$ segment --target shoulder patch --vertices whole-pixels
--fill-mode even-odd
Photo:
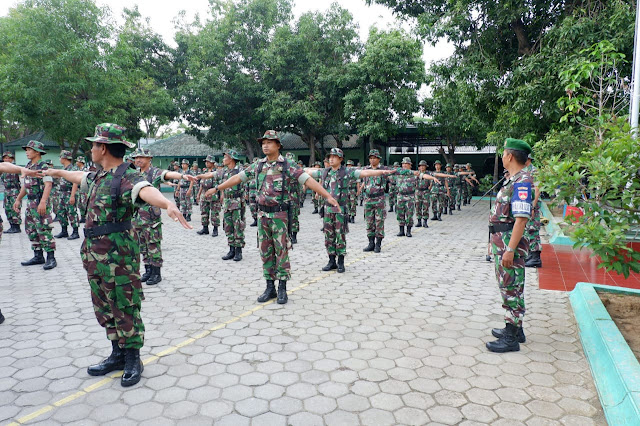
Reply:
[[[517,215],[530,215],[532,210],[532,186],[530,182],[522,182],[518,183],[513,183],[513,194],[511,200],[512,214]]]

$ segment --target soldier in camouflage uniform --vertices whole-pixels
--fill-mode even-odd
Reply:
[[[349,223],[355,223],[355,217],[357,213],[357,208],[358,188],[359,180],[351,180],[349,184],[348,205]],[[346,164],[348,169],[354,168],[354,164],[353,160],[348,160]]]
[[[300,185],[296,184],[290,188],[290,195],[292,199],[291,208],[290,240],[292,244],[297,244],[297,234],[300,228],[300,224],[299,220],[300,212],[301,200],[303,189]],[[298,166],[298,163],[294,163],[295,157],[292,153],[288,152],[284,155],[286,159],[291,161]]]
[[[415,198],[417,184],[418,180],[414,174],[398,174],[395,178],[397,192],[396,215],[400,230],[397,236],[403,236],[412,237],[411,229],[413,225],[413,218],[415,210]],[[411,171],[412,162],[409,157],[404,157],[402,161],[402,169]],[[406,226],[406,235],[405,233]]]
[[[174,180],[173,182],[169,183],[167,183],[174,187],[174,201],[179,210],[180,208],[181,210],[179,184],[179,180]],[[181,168],[178,162],[174,162],[172,166],[173,167],[173,171],[180,173],[181,173]]]
[[[471,163],[466,163],[466,170],[464,171],[467,176],[466,184],[463,187],[465,191],[463,197],[464,201],[464,205],[470,204],[471,202],[473,189],[475,185],[474,185],[472,181],[475,181],[476,185],[480,182],[476,179],[476,175],[472,168]]]
[[[389,176],[388,180],[389,184],[389,205],[390,207],[388,211],[393,213],[396,203],[397,195],[396,180],[396,176]],[[393,167],[395,170],[401,167],[399,162],[394,162]]]
[[[197,197],[200,201],[200,205],[202,229],[196,233],[199,235],[209,235],[209,223],[214,222],[214,218],[212,216],[212,197],[203,195],[210,189],[213,188],[213,184],[214,178],[205,179],[199,180],[199,190]],[[207,155],[205,162],[206,168],[205,173],[212,173],[215,169],[215,162],[212,155]]]
[[[537,168],[532,163],[533,158],[532,154],[529,154],[525,169],[531,175],[534,180],[534,189],[532,205],[533,208],[531,217],[527,223],[525,231],[525,237],[529,244],[528,256],[525,262],[525,267],[533,267],[538,268],[542,267],[541,255],[542,247],[540,236],[541,220],[540,199],[540,188],[535,181],[537,173]]]
[[[179,190],[180,208],[183,215],[188,222],[191,221],[192,208],[193,204],[192,199],[192,194],[194,182],[188,179],[186,176],[195,176],[189,168],[189,162],[187,159],[183,159],[181,165],[182,163],[182,169],[181,174],[185,177],[178,180]]]
[[[258,244],[263,265],[263,275],[267,284],[264,293],[258,298],[258,302],[262,303],[277,297],[277,304],[285,304],[288,300],[286,285],[291,276],[288,252],[292,247],[289,237],[290,231],[291,209],[298,201],[292,195],[291,189],[297,188],[299,183],[308,185],[311,189],[322,194],[333,204],[338,205],[322,187],[299,168],[294,161],[283,157],[280,153],[281,145],[277,132],[269,129],[259,141],[262,145],[262,150],[266,157],[253,164],[249,168],[230,178],[210,191],[225,190],[241,183],[255,179],[257,183],[258,219]],[[275,280],[280,280],[277,293],[275,287]]]
[[[345,168],[342,164],[344,154],[340,148],[332,148],[329,157],[330,168],[322,169],[305,169],[313,178],[322,178],[322,185],[338,202],[339,206],[331,205],[325,205],[324,222],[325,245],[329,258],[328,264],[324,267],[323,272],[335,269],[340,273],[345,272],[344,259],[346,252],[346,234],[348,230],[348,196],[350,182],[362,178],[392,174],[393,170],[361,170],[354,168]]]
[[[364,214],[369,244],[362,250],[366,252],[374,251],[376,253],[380,253],[381,249],[381,243],[385,236],[384,223],[386,216],[385,191],[388,177],[383,175],[381,176],[363,178],[357,194],[362,194],[365,200],[364,207]],[[370,165],[364,169],[381,170],[388,170],[388,168],[380,165],[381,157],[380,152],[376,149],[369,150],[369,159]]]
[[[431,186],[431,204],[433,215],[432,220],[437,220],[442,221],[441,217],[444,207],[446,195],[448,192],[448,181],[444,178],[439,178],[438,180],[433,182]],[[435,173],[441,173],[441,162],[437,159],[434,164],[435,166]]]
[[[33,258],[20,264],[25,266],[44,264],[43,268],[47,270],[55,268],[57,264],[54,253],[56,247],[51,230],[53,221],[49,199],[52,187],[52,177],[41,178],[25,177],[23,186],[14,203],[14,211],[20,215],[22,200],[26,194],[28,201],[25,216],[25,230],[29,238],[34,254]],[[29,160],[26,166],[27,169],[40,171],[48,168],[41,157],[45,152],[42,142],[31,140],[23,147]],[[47,253],[46,262],[43,255],[43,251]]]
[[[167,209],[169,216],[186,228],[191,229],[174,204],[169,201],[130,164],[122,161],[127,146],[132,148],[136,145],[123,139],[123,128],[114,124],[104,123],[96,127],[96,135],[86,139],[94,144],[91,150],[93,162],[101,166],[98,172],[88,173],[79,171],[49,170],[44,173],[48,176],[62,177],[78,185],[87,192],[85,239],[81,249],[81,258],[88,277],[95,314],[99,324],[105,328],[107,337],[112,343],[112,354],[99,364],[88,367],[88,375],[102,376],[116,370],[124,370],[121,380],[121,386],[131,386],[139,382],[143,369],[139,351],[143,345],[145,328],[140,315],[142,301],[144,297],[139,272],[139,246],[132,225],[136,208],[143,206],[145,202],[157,207]]]
[[[16,198],[20,192],[21,187],[20,178],[17,174],[9,173],[0,175],[0,180],[3,184],[5,188],[4,197],[4,205],[5,211],[10,227],[5,233],[7,234],[20,233],[21,231],[20,226],[22,222],[21,216],[15,212],[13,208]],[[2,156],[3,162],[9,164],[14,163],[15,159],[14,155],[10,152],[4,152]]]
[[[229,252],[221,259],[238,261],[242,260],[242,250],[245,245],[245,238],[244,234],[245,226],[244,211],[245,207],[244,200],[244,188],[242,184],[238,184],[224,189],[223,196],[224,209],[223,222],[224,229],[229,245]],[[226,168],[222,176],[222,180],[226,181],[233,176],[239,174],[242,170],[238,163],[240,156],[238,152],[233,148],[224,153],[224,157],[223,162]],[[206,179],[214,177],[214,171],[197,176],[198,179]],[[215,186],[204,194],[206,195],[212,195],[217,191]]]
[[[523,237],[526,225],[531,216],[532,210],[533,179],[526,167],[527,155],[531,152],[531,148],[525,141],[508,138],[505,142],[502,162],[505,169],[509,171],[510,177],[497,194],[495,204],[489,220],[492,250],[495,261],[495,271],[502,299],[502,305],[505,310],[505,321],[506,325],[504,329],[493,329],[492,334],[499,340],[486,343],[487,348],[493,352],[519,351],[519,343],[524,343],[526,339],[522,327],[525,310],[524,292],[525,278],[525,269],[524,264],[528,249],[528,241]]]
[[[79,210],[80,224],[85,223],[85,212],[84,207],[86,204],[87,199],[86,198],[86,194],[80,189],[78,189],[77,194],[77,205]],[[78,171],[82,171],[89,172],[89,168],[86,165],[86,161],[84,156],[78,156],[76,159],[76,167]]]
[[[457,196],[457,192],[456,183],[459,179],[458,175],[454,174],[452,165],[449,163],[446,164],[446,174],[452,175],[446,179],[447,183],[447,193],[446,200],[444,208],[446,215],[448,210],[448,215],[452,215],[453,210],[455,210],[455,201]]]
[[[312,201],[314,208],[314,209],[311,214],[318,214],[321,200],[320,201],[321,196],[313,191],[312,196]],[[319,169],[322,167],[322,163],[320,161],[316,161],[313,166],[315,169]]]
[[[79,228],[79,220],[76,207],[77,203],[76,197],[78,188],[78,185],[72,183],[64,179],[60,179],[58,191],[59,197],[58,209],[56,212],[56,216],[59,220],[61,227],[61,232],[53,237],[60,238],[66,237],[70,240],[79,239],[78,226]],[[60,156],[60,161],[63,166],[63,170],[72,171],[78,170],[72,163],[73,158],[71,152],[67,150],[62,150]],[[66,228],[70,225],[72,228],[72,233],[70,237]]]
[[[256,180],[250,180],[246,182],[246,190],[248,195],[248,199],[249,207],[253,221],[251,227],[257,227],[257,218],[258,214],[257,205],[257,184]],[[254,165],[258,161],[257,157],[253,159]],[[247,169],[249,166],[247,164]]]
[[[416,216],[417,220],[416,227],[423,227],[428,228],[428,221],[430,202],[431,197],[430,192],[430,188],[431,182],[427,179],[422,179],[417,181],[416,186]],[[418,168],[421,173],[426,173],[427,169],[427,162],[424,160],[420,160]]]
[[[301,210],[304,206],[304,202],[306,198],[306,193],[307,191],[303,184],[299,184],[300,203],[299,203]],[[298,167],[303,168],[304,168],[304,164],[302,160],[298,160],[297,163]],[[298,210],[298,217],[300,213]],[[298,230],[299,228],[299,223],[298,225]],[[297,230],[296,233],[298,232]]]

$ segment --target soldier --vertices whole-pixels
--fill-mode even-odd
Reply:
[[[254,180],[250,180],[246,182],[246,190],[248,195],[248,199],[249,207],[253,220],[251,227],[257,227],[257,218],[258,214],[257,205],[257,183],[255,179]],[[256,156],[253,160],[254,165],[258,160]],[[249,167],[247,164],[247,168]]]
[[[396,176],[388,176],[389,188],[389,203],[390,207],[388,211],[393,213],[396,202],[397,195],[396,180]],[[396,169],[400,168],[400,162],[393,162],[393,168]]]
[[[442,221],[441,217],[443,210],[445,201],[445,197],[448,192],[448,181],[444,178],[441,177],[431,185],[431,204],[433,215],[432,220],[437,220]],[[434,162],[435,168],[435,173],[441,173],[442,164],[439,159]]]
[[[80,188],[77,192],[79,215],[80,219],[79,222],[80,224],[85,223],[86,218],[85,217],[85,211],[84,207],[86,204],[86,195]],[[78,171],[84,171],[88,172],[89,168],[86,165],[86,161],[84,156],[78,156],[76,159],[76,167]]]
[[[181,163],[182,167],[181,175],[185,176],[179,180],[178,185],[180,203],[180,207],[182,214],[185,218],[187,222],[191,222],[192,206],[192,194],[194,182],[188,179],[186,176],[194,175],[189,168],[189,162],[187,159],[183,159]]]
[[[125,387],[139,383],[143,369],[139,351],[144,341],[144,325],[140,314],[141,304],[144,299],[139,272],[139,253],[138,242],[132,227],[135,209],[145,202],[167,210],[170,217],[182,224],[187,229],[191,229],[175,205],[168,200],[128,163],[122,162],[126,147],[132,148],[136,145],[123,139],[123,128],[114,124],[107,123],[96,126],[96,135],[85,139],[93,143],[91,150],[93,162],[101,166],[98,172],[87,173],[79,171],[49,170],[45,172],[47,177],[55,176],[64,178],[78,185],[87,192],[87,196],[85,238],[81,250],[81,258],[90,284],[95,314],[99,324],[106,329],[106,334],[112,345],[112,354],[99,364],[88,367],[88,375],[102,376],[116,370],[124,370],[120,384]]]
[[[363,194],[363,198],[366,200],[364,204],[364,214],[369,244],[362,250],[366,252],[374,251],[376,253],[380,253],[381,249],[381,243],[385,236],[384,226],[384,222],[386,218],[385,191],[387,184],[388,177],[381,174],[381,176],[363,178],[357,194]],[[381,157],[380,153],[376,148],[369,151],[369,165],[364,169],[381,170],[388,170],[388,168],[380,165]]]
[[[452,164],[447,163],[445,169],[447,174],[451,175],[451,177],[446,178],[447,186],[448,190],[445,204],[444,208],[446,212],[448,208],[448,214],[452,216],[452,213],[455,208],[455,200],[457,195],[456,188],[456,182],[459,178],[457,174],[454,174]]]
[[[457,210],[460,211],[461,209],[463,194],[463,186],[465,182],[466,177],[459,172],[461,172],[459,164],[455,164],[453,168],[454,175],[458,176],[455,182],[455,195],[454,204],[457,205]]]
[[[323,221],[324,225],[325,245],[329,258],[329,263],[321,270],[326,271],[336,269],[340,273],[345,272],[344,259],[346,252],[346,234],[348,230],[348,194],[350,181],[361,178],[391,174],[393,170],[361,170],[353,168],[348,169],[342,165],[344,155],[341,149],[332,147],[329,157],[330,168],[320,169],[306,169],[307,173],[316,178],[322,178],[322,185],[340,205],[324,205],[325,209]]]
[[[300,226],[299,219],[302,193],[302,189],[300,185],[296,184],[291,187],[290,189],[292,201],[291,206],[290,240],[292,244],[297,244],[297,233],[299,232]],[[294,162],[295,156],[290,152],[285,153],[285,158],[293,162]]]
[[[60,179],[58,192],[59,196],[58,210],[56,211],[56,215],[59,219],[60,224],[62,229],[60,233],[54,236],[56,238],[61,238],[65,237],[69,240],[79,239],[78,227],[79,220],[76,205],[76,197],[78,186],[64,179]],[[73,158],[71,152],[67,150],[62,150],[60,154],[60,160],[64,170],[71,171],[77,171],[76,167],[72,163]],[[67,229],[69,225],[72,227],[72,233],[69,237]]]
[[[238,261],[242,260],[242,249],[245,245],[245,239],[244,235],[245,225],[244,215],[243,211],[245,207],[243,200],[244,194],[243,185],[237,184],[230,187],[225,187],[223,194],[223,202],[224,208],[223,223],[224,229],[229,245],[229,252],[221,258],[224,260],[231,260]],[[226,181],[231,177],[240,173],[241,169],[238,163],[240,156],[238,152],[233,148],[224,153],[224,157],[223,162],[226,168],[222,176],[222,180]],[[197,176],[198,179],[205,179],[213,177],[215,173],[212,172],[203,174]],[[205,195],[212,195],[216,192],[214,187],[206,192]]]
[[[202,229],[196,233],[199,235],[209,235],[209,223],[214,221],[211,212],[212,197],[208,197],[204,195],[207,191],[213,187],[213,178],[206,179],[200,180],[199,189],[197,197],[200,201],[200,205]],[[205,164],[206,168],[205,173],[209,173],[214,171],[215,163],[211,154],[206,157]]]
[[[400,230],[397,236],[403,236],[412,237],[411,229],[413,225],[413,219],[415,208],[415,198],[417,179],[414,174],[402,174],[395,177],[397,192],[396,215]],[[409,157],[404,157],[402,161],[402,169],[411,171],[412,162]],[[405,232],[405,225],[406,227],[406,235]]]
[[[417,222],[416,227],[423,227],[428,228],[428,219],[431,195],[430,194],[430,181],[426,179],[422,179],[416,182],[416,212]],[[418,169],[422,173],[426,173],[427,169],[427,162],[424,160],[420,160]]]
[[[21,187],[20,178],[17,174],[9,173],[0,174],[0,180],[3,184],[5,188],[4,197],[4,208],[10,227],[5,233],[8,234],[20,233],[21,231],[20,225],[22,224],[21,215],[16,213],[13,208],[16,198],[20,192]],[[14,154],[10,152],[4,152],[2,158],[4,163],[11,164],[15,162]]]
[[[502,352],[519,351],[519,343],[524,343],[526,339],[522,327],[525,310],[524,294],[525,274],[524,264],[528,249],[527,239],[523,237],[526,225],[532,214],[532,194],[533,180],[525,165],[531,148],[524,140],[506,138],[502,159],[503,167],[509,171],[510,177],[497,194],[495,204],[489,220],[492,250],[495,261],[495,270],[505,312],[505,321],[506,325],[504,329],[493,329],[492,334],[499,340],[486,343],[488,350],[494,352]]]
[[[466,181],[466,185],[463,186],[465,191],[464,196],[464,206],[471,203],[472,194],[474,185],[471,181],[475,181],[478,185],[480,182],[476,179],[476,175],[472,168],[471,163],[466,163],[466,169],[465,174],[468,175],[468,180]]]
[[[174,187],[174,201],[179,210],[180,209],[181,209],[180,199],[179,180],[174,181],[170,184]],[[173,165],[173,171],[180,173],[181,173],[181,168],[178,162],[174,162]]]
[[[527,223],[525,234],[525,237],[529,244],[528,256],[525,262],[525,267],[533,267],[538,268],[542,267],[541,255],[542,247],[540,238],[541,214],[539,203],[540,192],[540,187],[536,184],[535,180],[537,173],[537,168],[532,164],[533,156],[530,152],[526,165],[527,172],[531,175],[534,180],[534,186],[535,190],[532,205],[533,208],[531,217]]]
[[[23,199],[26,194],[28,201],[25,216],[25,230],[31,243],[34,254],[33,258],[20,264],[24,266],[44,264],[42,269],[49,270],[55,268],[57,264],[54,253],[56,246],[51,231],[53,220],[51,210],[51,204],[49,200],[52,187],[52,177],[41,179],[26,177],[20,192],[16,198],[13,208],[16,213],[20,214]],[[41,158],[45,151],[42,142],[31,140],[23,147],[29,160],[25,168],[32,170],[47,170],[46,163]],[[44,250],[47,254],[46,262],[43,255]]]
[[[359,180],[351,180],[349,184],[348,205],[349,223],[355,223],[355,217],[357,213],[357,206],[358,188]],[[348,169],[354,168],[354,164],[353,160],[348,160],[346,164]]]
[[[313,191],[312,200],[312,201],[314,208],[314,209],[311,214],[317,214],[319,213],[320,201],[321,196]],[[322,163],[320,161],[316,161],[313,166],[315,169],[319,169],[322,167]]]
[[[299,183],[306,184],[313,190],[324,196],[330,204],[337,205],[336,201],[314,180],[291,160],[283,157],[280,153],[281,145],[277,132],[273,130],[267,130],[259,140],[265,157],[245,170],[221,183],[208,192],[224,190],[252,179],[256,179],[258,194],[258,243],[263,264],[263,276],[266,281],[266,288],[264,292],[257,300],[262,303],[277,297],[277,304],[285,304],[288,300],[286,285],[291,276],[288,250],[292,248],[289,238],[290,231],[291,209],[298,201],[292,197],[291,190],[297,187]],[[277,293],[275,287],[275,280],[280,280]]]
[[[303,184],[299,184],[300,204],[300,208],[304,208],[304,202],[306,198],[306,189]],[[298,167],[303,168],[304,168],[304,164],[302,160],[298,160],[297,163]],[[298,216],[300,213],[300,211],[298,211]],[[297,230],[296,233],[298,232]]]

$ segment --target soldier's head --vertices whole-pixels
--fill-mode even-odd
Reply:
[[[282,146],[279,137],[278,133],[274,130],[267,130],[264,134],[262,138],[257,139],[260,144],[261,144],[263,153],[267,156],[274,155],[280,152]]]
[[[422,172],[425,172],[427,169],[427,162],[425,160],[421,160],[418,165],[418,169]]]
[[[153,156],[148,148],[139,148],[131,155],[134,160],[134,164],[141,170],[146,170],[150,167]]]
[[[72,163],[72,158],[73,160],[72,154],[70,151],[66,150],[62,150],[60,154],[60,161],[62,165],[66,167]]]
[[[197,162],[194,162],[191,167],[192,170],[196,170],[198,169],[198,165]]]
[[[379,150],[375,149],[371,149],[368,156],[369,164],[373,167],[378,167],[380,163],[382,157],[381,156]]]
[[[503,154],[502,159],[503,166],[506,168],[514,162],[523,167],[526,164],[528,156],[532,151],[532,150],[529,144],[523,140],[515,139],[511,138],[507,138],[505,141]]]
[[[188,171],[190,163],[189,162],[187,159],[183,159],[181,162],[181,167],[182,171]]]
[[[452,165],[449,163],[447,163],[446,166],[446,170],[447,172],[451,172],[452,170]]]
[[[324,159],[323,162],[323,164],[325,168],[330,167],[329,159],[329,155],[331,154],[327,154]]]
[[[467,171],[471,170],[471,165],[472,167],[471,163],[467,163],[465,166]]]
[[[344,154],[342,150],[338,148],[332,148],[329,154],[328,160],[329,164],[330,167],[335,168],[339,168],[344,158]]]
[[[435,169],[438,172],[440,172],[442,168],[442,164],[440,160],[436,160],[434,163]]]
[[[354,167],[354,163],[353,160],[348,160],[346,164],[346,166],[350,168]]]
[[[84,168],[84,167],[86,163],[84,156],[78,156],[76,159],[76,166],[81,169]]]
[[[108,123],[103,123],[96,126],[94,136],[85,138],[87,141],[92,142],[91,154],[93,163],[100,163],[105,160],[110,159],[117,159],[122,160],[128,148],[132,149],[136,147],[135,143],[129,142],[124,139],[125,128],[116,124]]]
[[[402,161],[402,168],[404,169],[411,170],[412,166],[412,162],[410,158],[411,157],[404,157]]]
[[[239,153],[234,149],[229,149],[224,153],[223,162],[224,165],[229,168],[233,168],[240,159]]]
[[[2,154],[2,160],[5,162],[11,162],[11,163],[15,161],[15,157],[14,156],[11,152],[7,151]]]
[[[214,168],[215,166],[215,161],[213,155],[210,154],[206,156],[205,162],[206,168],[210,170]]]
[[[43,142],[32,140],[22,147],[26,151],[26,155],[29,160],[39,160],[42,155],[46,153]]]
[[[317,161],[315,162],[313,167],[316,168],[321,168],[322,166],[321,162],[319,161]]]

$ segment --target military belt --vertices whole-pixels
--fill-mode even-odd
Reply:
[[[492,234],[498,233],[507,232],[512,230],[514,226],[514,223],[506,223],[502,222],[500,223],[490,223],[489,226],[489,232]]]
[[[84,234],[86,238],[91,238],[110,234],[112,233],[123,232],[131,229],[132,225],[131,221],[124,221],[120,222],[113,222],[102,225],[89,228],[84,227]]]
[[[402,195],[406,195],[406,196],[410,195],[414,195],[415,193],[415,191],[401,191],[400,194]]]
[[[268,206],[260,204],[258,204],[258,209],[263,212],[268,213],[273,213],[287,211],[289,210],[289,205],[287,204],[279,204],[275,206]]]
[[[242,191],[232,191],[224,194],[229,198],[242,198]]]
[[[43,194],[44,193],[37,193],[33,194],[27,194],[27,199],[32,200],[39,200],[42,198]]]

